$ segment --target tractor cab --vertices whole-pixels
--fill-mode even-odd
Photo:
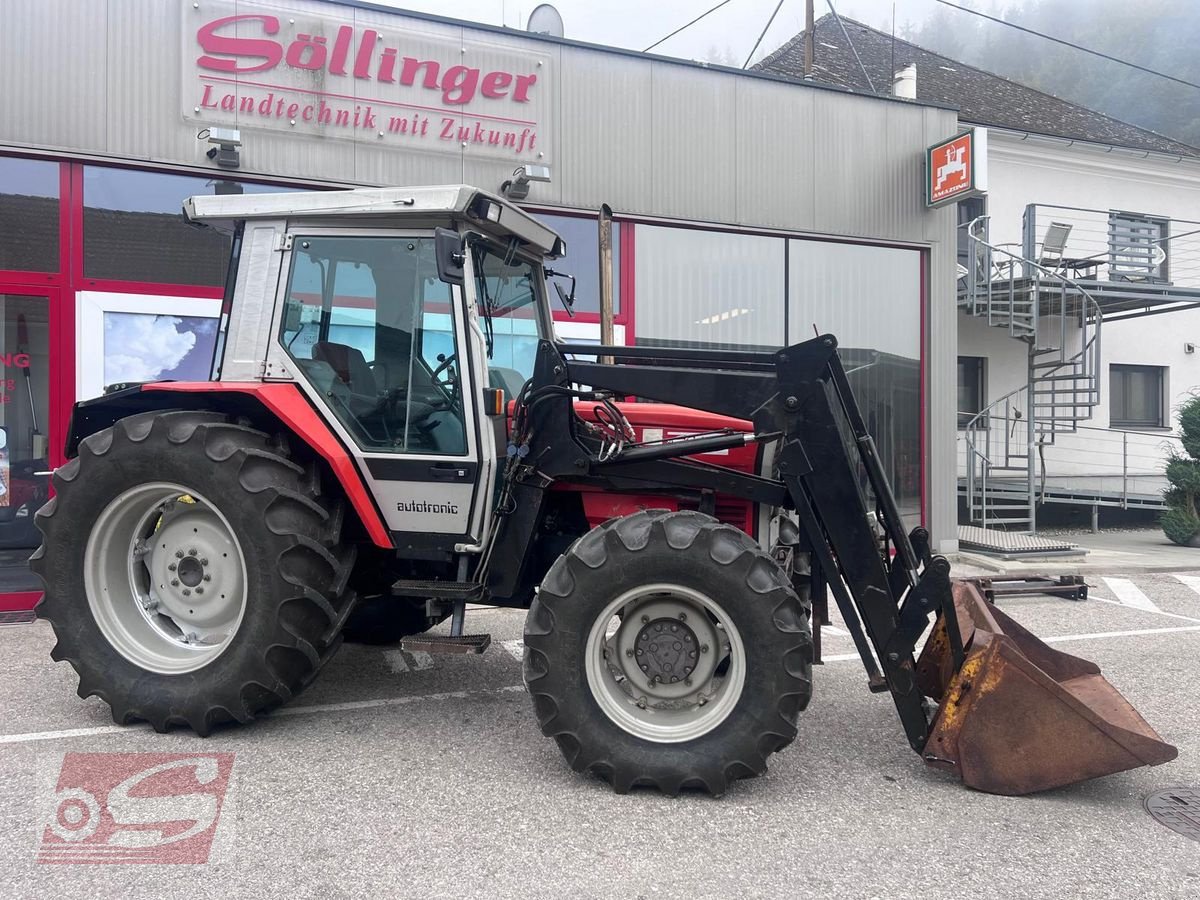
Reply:
[[[505,200],[469,186],[440,187],[371,189],[298,195],[201,196],[188,199],[184,212],[192,222],[234,221],[239,248],[235,287],[222,319],[221,346],[213,380],[294,382],[328,415],[342,440],[355,449],[384,502],[380,504],[391,532],[446,535],[445,545],[477,542],[486,529],[490,491],[475,491],[479,474],[490,483],[504,447],[496,441],[483,405],[498,411],[506,398],[515,398],[532,372],[539,341],[552,337],[542,260],[565,254],[563,239]]]

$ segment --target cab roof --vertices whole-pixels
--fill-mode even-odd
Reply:
[[[360,188],[350,190],[194,196],[184,200],[183,211],[187,221],[198,222],[262,219],[312,219],[386,216],[395,219],[427,220],[442,217],[466,220],[473,229],[504,240],[514,236],[546,256],[557,257],[565,254],[565,244],[555,232],[503,198],[475,187],[460,184],[416,187]]]

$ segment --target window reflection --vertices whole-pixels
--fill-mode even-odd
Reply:
[[[0,269],[51,272],[59,270],[59,164],[52,162],[0,156]]]
[[[543,214],[531,214],[562,236],[567,246],[567,255],[551,264],[553,269],[576,277],[575,312],[599,313],[599,226],[596,218]],[[613,302],[614,314],[621,311],[620,283],[620,223],[614,222],[612,226],[613,258]],[[555,294],[551,294],[552,309],[556,315],[565,314]]]

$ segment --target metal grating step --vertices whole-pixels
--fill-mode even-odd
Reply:
[[[1081,556],[1088,552],[1071,542],[1032,535],[1016,533],[978,527],[959,525],[958,532],[960,549],[1008,558],[1021,556],[1064,555]]]

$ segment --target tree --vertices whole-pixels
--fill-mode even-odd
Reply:
[[[1170,485],[1163,493],[1168,507],[1161,520],[1162,529],[1169,539],[1178,544],[1200,547],[1200,395],[1194,395],[1180,406],[1179,420],[1183,450],[1186,454],[1175,452],[1167,459],[1166,476]]]

